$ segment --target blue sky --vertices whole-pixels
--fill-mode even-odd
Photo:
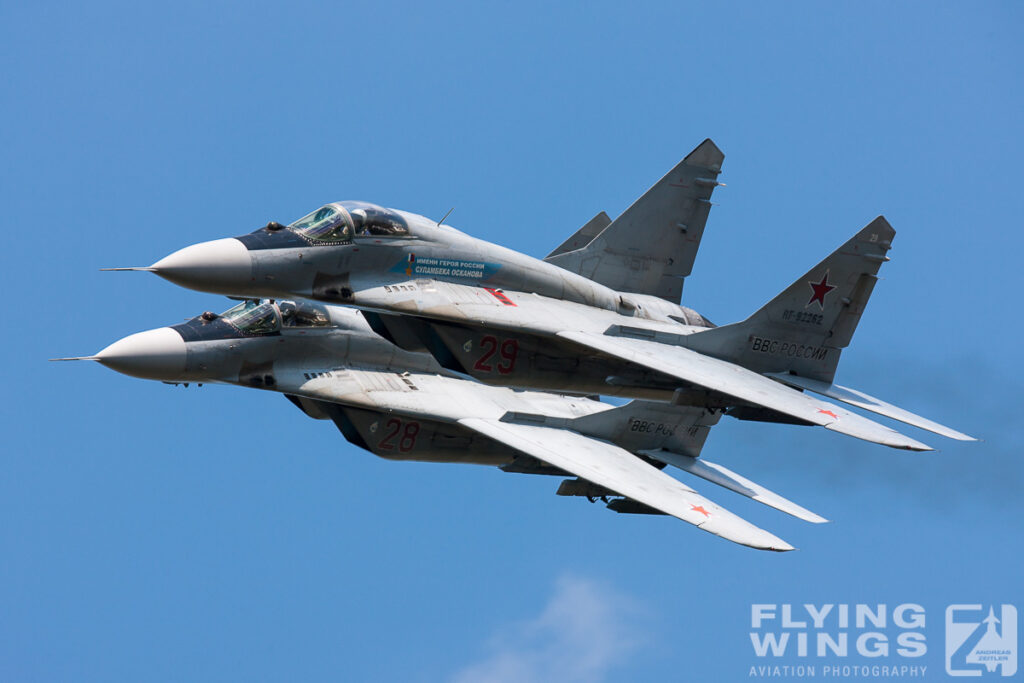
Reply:
[[[200,3],[2,3],[0,7],[0,199],[9,235],[0,273],[7,298],[0,503],[0,673],[5,680],[739,680],[757,663],[749,640],[751,603],[919,603],[927,609],[928,675],[942,678],[943,612],[949,603],[1014,603],[1024,609],[1020,571],[1024,527],[1020,347],[1024,44],[1024,13],[1018,3],[680,3],[492,4]],[[474,235],[541,257],[601,209],[616,215],[706,136],[726,152],[721,188],[683,301],[719,324],[743,318],[881,212],[898,231],[891,257],[839,373],[839,380],[985,439],[965,445],[917,433],[939,453],[905,454],[819,430],[722,420],[704,453],[835,521],[811,526],[701,482],[698,490],[801,548],[782,556],[734,546],[669,519],[622,516],[553,495],[556,482],[479,468],[384,462],[347,444],[330,425],[309,420],[278,396],[229,388],[175,388],[125,377],[97,366],[49,364],[46,358],[90,353],[129,333],[227,307],[227,300],[182,290],[148,275],[99,273],[99,267],[148,264],[182,246],[296,218],[321,202],[358,198],[439,217]]]

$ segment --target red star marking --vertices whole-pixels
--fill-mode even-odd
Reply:
[[[691,507],[691,511],[696,511],[702,514],[706,517],[710,517],[710,513],[701,506],[693,505]]]
[[[808,281],[813,293],[805,308],[816,302],[822,310],[824,309],[825,297],[828,293],[837,287],[828,284],[828,279],[829,271],[826,271],[819,283],[815,283],[812,281]]]
[[[823,409],[818,411],[818,413],[823,414],[830,416],[835,419],[839,419],[839,416],[829,410],[825,410]]]

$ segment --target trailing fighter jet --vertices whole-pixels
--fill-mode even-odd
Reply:
[[[93,360],[127,375],[173,383],[223,383],[280,392],[311,418],[332,420],[348,441],[387,459],[486,464],[511,472],[571,476],[560,485],[558,495],[604,498],[611,510],[672,515],[716,535],[750,547],[780,551],[794,549],[789,544],[712,503],[681,482],[659,470],[669,464],[815,524],[825,519],[721,466],[698,458],[707,435],[720,416],[704,409],[637,400],[617,409],[595,400],[490,386],[446,372],[430,355],[404,351],[377,335],[357,310],[298,301],[249,301],[218,315],[208,312],[183,323],[133,334],[88,357],[56,360]]]
[[[471,237],[418,215],[359,202],[331,203],[286,226],[274,222],[250,234],[189,246],[145,268],[181,286],[231,295],[303,297],[366,309],[373,328],[403,348],[430,351],[444,366],[493,384],[559,391],[673,400],[677,403],[719,409],[736,418],[813,425],[896,448],[931,451],[929,446],[827,401],[810,396],[808,391],[957,440],[973,438],[833,381],[842,349],[849,345],[896,231],[880,216],[745,321],[717,328],[699,313],[676,303],[692,266],[723,156],[707,139],[613,222],[601,213],[542,261]]]

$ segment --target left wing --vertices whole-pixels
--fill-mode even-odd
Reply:
[[[464,418],[457,421],[463,426],[574,475],[680,519],[727,540],[758,549],[781,551],[794,550],[793,546],[702,497],[690,488],[623,449],[601,440],[584,436],[570,430],[505,422],[499,420],[478,418]]]

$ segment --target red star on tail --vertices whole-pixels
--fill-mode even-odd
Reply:
[[[805,308],[816,302],[822,310],[824,309],[825,297],[828,293],[837,288],[828,284],[828,279],[829,271],[826,272],[819,283],[815,283],[812,281],[808,281],[813,293]]]

